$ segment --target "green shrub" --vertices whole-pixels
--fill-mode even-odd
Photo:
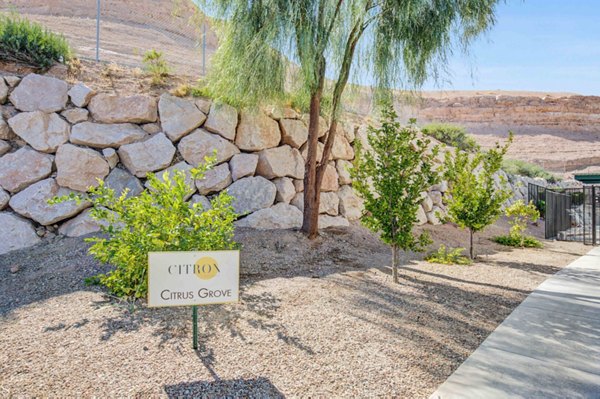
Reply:
[[[71,59],[73,55],[71,48],[65,38],[61,35],[54,34],[46,29],[41,25],[20,17],[10,16],[0,16],[0,60],[4,61],[21,63],[36,68],[46,69],[58,62],[65,63]]]
[[[144,69],[149,73],[151,77],[151,81],[152,85],[164,85],[167,77],[171,74],[171,69],[166,61],[163,57],[163,53],[153,49],[146,52],[143,57]]]
[[[178,171],[171,177],[167,171],[159,178],[153,174],[147,174],[149,189],[138,196],[127,198],[125,193],[117,197],[112,189],[106,187],[102,181],[98,187],[90,189],[86,195],[73,195],[51,199],[50,204],[71,200],[92,202],[91,216],[101,224],[106,237],[93,237],[86,240],[93,243],[89,250],[90,254],[100,262],[114,265],[115,269],[106,274],[97,276],[96,282],[105,286],[116,296],[130,298],[141,298],[147,296],[147,266],[148,252],[159,251],[223,250],[236,248],[237,244],[233,240],[234,227],[233,223],[237,217],[231,205],[232,199],[226,192],[222,192],[211,200],[211,209],[205,211],[199,203],[191,205],[185,199],[194,191],[186,184],[184,171]],[[192,170],[192,177],[201,179],[215,158],[207,159],[207,164]]]
[[[455,264],[460,265],[469,265],[473,262],[467,257],[462,254],[465,250],[465,248],[448,248],[444,245],[440,245],[438,250],[428,255],[425,259],[430,263],[435,263],[447,265],[451,265]]]
[[[456,125],[439,123],[433,123],[422,127],[421,131],[425,134],[433,137],[441,142],[464,151],[470,152],[474,152],[478,150],[479,146],[473,138],[467,134],[464,128]]]
[[[520,160],[509,159],[505,159],[503,163],[502,168],[508,174],[524,176],[534,178],[542,178],[546,180],[550,183],[554,183],[559,180],[553,175],[545,170],[541,166],[524,161]]]
[[[541,248],[543,247],[542,243],[533,237],[529,236],[516,236],[508,234],[510,235],[497,236],[492,238],[493,241],[499,244],[512,247],[529,248]]]

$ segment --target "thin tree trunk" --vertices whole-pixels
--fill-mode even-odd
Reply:
[[[398,271],[398,252],[399,254],[398,248],[396,245],[392,245],[392,272],[393,282],[397,284],[398,282],[399,284]]]
[[[470,255],[470,259],[472,260],[474,259],[474,255],[473,240],[474,234],[473,230],[469,229],[470,235],[470,252],[469,250]]]

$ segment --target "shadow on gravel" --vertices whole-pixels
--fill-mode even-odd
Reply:
[[[267,378],[262,377],[254,379],[242,379],[207,381],[184,382],[172,385],[166,385],[164,389],[168,398],[199,397],[208,399],[241,397],[244,398],[286,398]]]

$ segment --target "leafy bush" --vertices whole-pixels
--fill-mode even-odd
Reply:
[[[46,69],[58,62],[65,63],[71,59],[73,55],[72,51],[68,43],[64,37],[53,33],[46,29],[40,24],[32,22],[20,17],[10,16],[0,16],[0,60],[19,63],[36,68]]]
[[[558,180],[555,176],[548,172],[540,166],[535,164],[520,160],[509,159],[505,159],[503,162],[502,169],[508,174],[524,176],[534,178],[542,178],[546,180],[550,183],[554,183],[558,181]]]
[[[152,85],[162,85],[165,83],[166,79],[171,73],[171,69],[168,65],[167,61],[163,57],[163,53],[153,49],[146,52],[143,57],[144,69],[151,75],[151,79]]]
[[[542,243],[533,237],[529,236],[515,236],[508,234],[510,235],[506,235],[493,237],[493,241],[499,244],[507,246],[525,248],[539,248],[543,247]]]
[[[465,248],[448,248],[444,245],[440,245],[438,250],[428,255],[425,259],[430,263],[435,263],[447,265],[451,265],[455,264],[460,265],[469,265],[473,262],[470,259],[462,254],[465,250]]]
[[[479,146],[473,138],[467,134],[463,127],[450,124],[434,123],[422,127],[421,131],[425,134],[433,137],[441,142],[464,151],[473,152],[479,150]]]
[[[211,209],[205,211],[199,203],[191,205],[185,200],[193,191],[186,183],[186,174],[182,171],[177,171],[172,177],[167,171],[159,178],[153,174],[147,174],[149,189],[138,196],[127,198],[125,191],[119,198],[102,182],[85,195],[72,195],[53,199],[49,203],[56,203],[69,200],[90,201],[93,205],[91,216],[103,226],[102,230],[107,237],[93,237],[86,240],[93,243],[88,252],[99,261],[116,267],[109,273],[97,276],[97,281],[108,288],[115,296],[131,298],[141,298],[147,296],[147,266],[148,252],[161,251],[222,250],[233,249],[238,246],[233,240],[234,227],[233,223],[237,216],[231,206],[232,198],[224,191],[211,200]],[[207,164],[192,170],[192,177],[203,178],[214,158],[207,160]]]

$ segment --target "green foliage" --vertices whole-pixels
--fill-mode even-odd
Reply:
[[[65,63],[73,57],[73,53],[69,45],[64,36],[55,34],[46,29],[41,25],[16,16],[0,16],[0,60],[19,63],[36,68],[48,68],[55,63]]]
[[[524,176],[534,178],[538,177],[546,180],[550,183],[556,183],[559,179],[555,176],[544,169],[541,166],[524,161],[520,160],[509,159],[505,159],[503,162],[502,169],[508,174]]]
[[[502,206],[512,194],[506,187],[503,178],[499,177],[502,188],[496,188],[495,181],[497,173],[501,167],[503,158],[507,151],[513,137],[511,132],[508,141],[503,148],[499,144],[486,152],[479,152],[471,154],[455,149],[454,153],[447,151],[445,159],[445,177],[449,183],[449,197],[447,205],[449,219],[460,227],[469,229],[471,239],[469,255],[473,259],[473,234],[483,229],[496,221],[501,214]]]
[[[222,192],[211,200],[211,209],[205,211],[200,204],[189,204],[185,198],[194,191],[186,183],[186,174],[182,171],[177,171],[172,176],[166,171],[160,178],[151,173],[147,175],[149,188],[139,196],[127,198],[126,192],[117,197],[114,192],[102,182],[83,196],[72,195],[51,200],[51,204],[69,200],[90,201],[93,205],[91,216],[101,224],[106,237],[93,237],[86,240],[93,243],[88,252],[99,261],[113,265],[115,269],[104,275],[97,276],[97,281],[119,297],[140,298],[147,296],[147,266],[148,252],[159,251],[223,250],[236,248],[237,244],[233,241],[234,227],[233,223],[237,216],[231,206],[232,198],[226,192]],[[210,158],[206,164],[192,170],[192,176],[196,179],[202,178],[216,158]]]
[[[382,110],[381,128],[369,127],[367,140],[372,150],[364,150],[358,144],[354,165],[350,172],[354,181],[353,187],[364,200],[365,211],[361,221],[372,231],[379,232],[382,240],[393,247],[394,258],[392,264],[396,268],[396,249],[420,251],[431,242],[426,232],[419,235],[413,234],[413,227],[417,221],[417,211],[422,199],[422,193],[439,181],[439,172],[433,168],[438,151],[437,146],[429,150],[430,141],[420,137],[414,123],[406,127],[401,126],[393,109],[390,105]],[[394,269],[394,280],[396,280],[396,269]]]
[[[533,237],[529,236],[515,236],[508,234],[510,235],[496,236],[492,240],[497,243],[506,246],[514,247],[527,248],[541,248],[543,247],[542,243]]]
[[[152,85],[160,86],[165,84],[167,77],[171,74],[171,69],[166,61],[163,57],[163,53],[153,49],[145,52],[143,59],[144,69],[149,73],[151,77],[151,81]]]
[[[433,123],[422,127],[421,131],[425,134],[433,137],[437,140],[441,142],[464,151],[471,152],[477,151],[480,147],[472,137],[468,135],[463,127],[451,124],[437,123]]]
[[[505,214],[510,220],[509,222],[511,226],[510,231],[510,235],[518,236],[522,236],[526,229],[529,222],[537,221],[540,217],[540,213],[532,202],[526,205],[523,200],[518,200],[507,208],[506,207]]]
[[[440,245],[440,247],[434,252],[428,255],[425,259],[430,263],[435,263],[447,265],[468,265],[472,264],[472,260],[462,254],[466,248],[448,248],[444,245]]]

